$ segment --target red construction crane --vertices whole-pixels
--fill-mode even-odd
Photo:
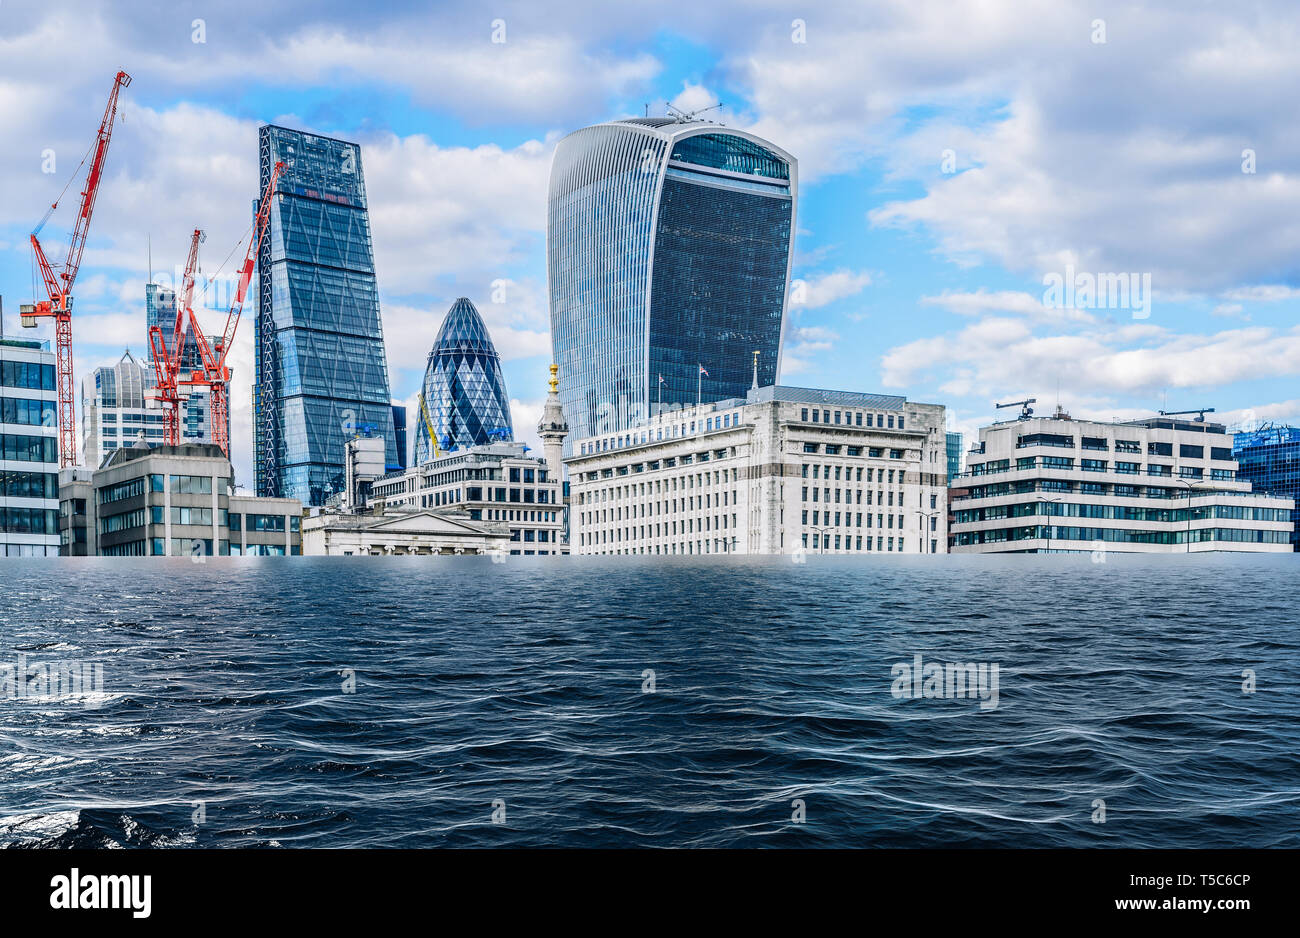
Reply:
[[[180,397],[178,383],[184,348],[184,335],[187,316],[192,316],[191,308],[199,246],[206,238],[203,231],[197,228],[193,231],[180,292],[176,298],[176,313],[172,329],[172,342],[170,347],[166,344],[162,326],[152,326],[149,330],[151,354],[155,370],[155,386],[146,393],[150,406],[159,406],[163,411],[163,442],[167,445],[180,445],[179,420]]]
[[[232,347],[246,293],[252,277],[260,244],[269,226],[269,215],[279,176],[284,167],[284,162],[277,162],[259,201],[258,210],[243,263],[239,270],[239,281],[221,338],[214,350],[199,327],[192,310],[187,310],[192,335],[199,348],[204,364],[204,372],[193,371],[190,382],[195,385],[205,385],[210,389],[212,430],[213,440],[229,458],[230,453],[227,426],[229,411],[228,387],[230,374],[226,361]]]
[[[118,71],[99,130],[81,198],[80,208],[62,268],[57,275],[47,259],[38,237],[40,231],[58,205],[58,201],[52,204],[30,238],[36,262],[43,279],[48,299],[20,306],[21,324],[25,327],[36,327],[38,318],[53,318],[55,322],[59,410],[60,468],[74,464],[76,450],[73,367],[71,345],[72,290],[77,276],[115,119],[119,91],[131,84],[131,77],[123,71]]]

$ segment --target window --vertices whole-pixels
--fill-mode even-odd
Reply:
[[[171,490],[173,494],[212,494],[212,477],[202,476],[172,475],[171,480]]]

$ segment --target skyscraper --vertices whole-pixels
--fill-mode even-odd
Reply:
[[[632,426],[663,409],[745,395],[752,384],[755,351],[760,385],[773,385],[778,377],[797,200],[797,162],[791,155],[753,134],[693,119],[641,118],[599,124],[572,133],[559,142],[551,170],[548,215],[548,272],[553,351],[560,370],[561,399],[571,430],[569,441]]]
[[[398,465],[360,147],[356,144],[268,124],[259,131],[261,188],[265,188],[275,162],[284,161],[266,236],[258,253],[258,300],[255,345],[254,429],[258,494],[267,497],[294,497],[309,505],[320,505],[343,485],[345,441],[360,432],[384,437],[387,465]]]
[[[469,299],[462,297],[456,300],[445,316],[430,353],[423,384],[424,407],[416,431],[416,464],[423,464],[435,458],[428,431],[431,424],[441,452],[514,439],[508,398],[499,358],[483,320]]]

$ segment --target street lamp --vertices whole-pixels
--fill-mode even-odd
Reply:
[[[917,513],[921,518],[921,552],[925,554],[925,543],[927,530],[926,519],[936,517],[943,512],[939,510],[926,511],[918,508]]]
[[[1201,484],[1200,482],[1192,482],[1182,478],[1175,480],[1186,487],[1187,507],[1187,517],[1186,532],[1187,552],[1190,553],[1191,540],[1190,535],[1190,526],[1192,518],[1192,511],[1191,500],[1192,490],[1197,486]]]
[[[1045,552],[1050,553],[1052,534],[1054,524],[1045,525],[1047,529],[1047,545]],[[1061,497],[1053,498],[1047,498],[1041,495],[1036,498],[1041,502],[1047,502],[1058,503],[1062,501]]]
[[[821,543],[819,553],[824,554],[826,542],[828,540],[828,536],[825,532],[833,531],[833,527],[815,527],[815,526],[810,529],[820,534]]]

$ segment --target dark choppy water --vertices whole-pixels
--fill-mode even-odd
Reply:
[[[1102,565],[1083,557],[840,559],[587,560],[439,558],[5,562],[0,567],[0,663],[82,660],[104,665],[104,696],[86,701],[0,699],[0,844],[263,846],[1295,846],[1300,843],[1300,564],[1297,557],[1111,557]],[[1000,675],[996,710],[969,699],[895,699],[890,666],[921,653],[926,661],[998,663]],[[1257,693],[1241,692],[1245,668],[1257,672]],[[343,692],[341,670],[355,669],[355,693]],[[1106,823],[1093,823],[1096,798],[1106,801]],[[803,801],[806,823],[792,823],[793,801]],[[654,670],[655,693],[643,693],[645,670]],[[504,803],[505,823],[492,823],[493,803]]]

